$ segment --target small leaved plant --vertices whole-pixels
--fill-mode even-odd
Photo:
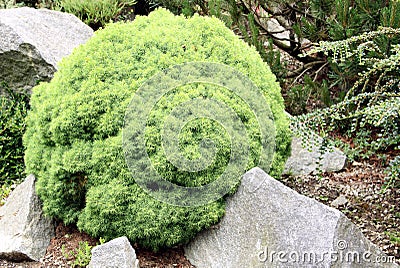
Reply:
[[[72,259],[71,264],[70,262],[71,267],[86,267],[89,263],[91,259],[92,254],[91,253],[93,246],[89,245],[90,244],[86,241],[79,241],[78,246],[78,247],[72,250],[68,251],[65,249],[65,245],[62,245],[61,251],[65,259],[70,260],[68,259]]]

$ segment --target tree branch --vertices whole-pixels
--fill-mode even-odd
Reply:
[[[305,70],[313,68],[318,65],[322,65],[326,64],[326,61],[314,61],[312,62],[311,62],[304,64],[299,68],[293,71],[288,72],[285,77],[286,78],[293,78],[297,76],[303,72]]]
[[[273,33],[268,30],[267,26],[262,23],[257,14],[251,9],[250,3],[246,3],[246,0],[241,0],[243,8],[245,8],[247,12],[253,14],[255,22],[259,29],[261,35],[267,35],[271,38],[274,45],[287,53],[292,57],[299,61],[307,64],[313,62],[318,61],[322,61],[322,58],[318,58],[312,57],[308,55],[304,57],[299,56],[302,54],[301,49],[301,44],[295,40],[295,35],[293,30],[289,24],[284,18],[279,16],[275,18],[281,26],[290,32],[290,39],[285,39],[279,38],[273,35]],[[291,45],[288,45],[281,41],[289,41]]]

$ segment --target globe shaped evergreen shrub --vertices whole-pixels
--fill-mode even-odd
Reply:
[[[269,173],[278,178],[290,151],[290,133],[279,86],[269,68],[261,59],[256,50],[237,37],[217,19],[197,16],[190,18],[175,16],[166,10],[158,9],[146,17],[137,17],[133,23],[113,23],[98,32],[85,44],[76,49],[70,56],[62,60],[58,71],[50,83],[42,83],[33,89],[30,111],[27,118],[27,130],[24,136],[26,172],[36,174],[37,180],[36,189],[46,214],[62,220],[67,224],[76,223],[79,228],[93,236],[109,239],[125,235],[132,241],[154,250],[187,242],[198,232],[218,222],[224,214],[225,202],[223,198],[205,205],[192,207],[179,207],[159,201],[148,194],[137,184],[125,161],[122,145],[122,135],[126,110],[133,96],[143,82],[159,72],[175,65],[190,62],[212,62],[228,65],[245,75],[260,89],[272,111],[276,132],[276,144]],[[148,154],[159,172],[169,181],[184,186],[197,186],[207,184],[220,174],[229,157],[229,138],[217,121],[207,120],[190,121],[183,129],[182,151],[189,159],[198,157],[198,143],[202,136],[215,140],[219,147],[214,166],[199,172],[178,171],[164,156],[159,144],[162,121],[174,106],[187,99],[211,95],[229,105],[238,114],[250,135],[250,155],[246,170],[256,166],[261,155],[258,125],[251,108],[226,88],[199,84],[189,84],[172,90],[156,104],[149,118],[146,133]]]

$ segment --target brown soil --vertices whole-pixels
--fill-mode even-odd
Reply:
[[[381,248],[387,255],[395,257],[397,263],[400,264],[400,189],[389,189],[385,192],[381,192],[385,175],[383,172],[385,170],[376,163],[370,163],[366,162],[362,163],[355,162],[350,166],[341,172],[328,174],[301,176],[287,176],[283,178],[283,183],[300,193],[315,199],[329,206],[335,207],[345,214],[351,221],[359,227],[362,232],[368,239]],[[348,202],[337,207],[332,206],[332,202],[340,196],[345,197]]]
[[[28,267],[32,268],[57,267],[72,267],[74,260],[73,256],[65,256],[70,252],[79,247],[79,242],[87,241],[90,246],[94,246],[100,243],[98,240],[93,238],[86,234],[78,231],[78,229],[74,226],[66,226],[62,223],[58,223],[55,236],[51,241],[46,254],[39,262],[24,262],[18,263],[0,260],[0,267]],[[141,267],[162,268],[194,268],[184,256],[183,249],[182,247],[178,247],[160,251],[156,253],[139,247],[134,244],[134,248]]]

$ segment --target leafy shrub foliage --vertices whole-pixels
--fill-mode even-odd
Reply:
[[[229,65],[246,75],[261,89],[271,107],[276,127],[276,148],[270,173],[279,177],[290,150],[290,134],[279,86],[269,68],[261,59],[254,48],[249,47],[224,26],[218,19],[195,16],[189,19],[178,17],[162,8],[145,17],[139,17],[132,23],[121,23],[111,24],[96,33],[94,37],[61,62],[59,70],[50,83],[43,83],[33,89],[31,108],[27,121],[28,126],[24,141],[27,148],[25,156],[27,171],[35,174],[38,178],[37,191],[44,204],[46,214],[60,218],[66,223],[77,222],[78,227],[94,236],[109,239],[126,234],[132,241],[154,249],[186,242],[199,231],[217,222],[224,213],[224,199],[200,207],[177,207],[160,202],[147,195],[135,182],[125,162],[122,147],[122,130],[125,111],[134,93],[143,82],[161,70],[181,63],[194,61],[217,62]],[[166,105],[158,105],[159,109],[155,109],[152,120],[160,124],[170,108],[168,100],[193,98],[202,94],[201,87],[194,84],[186,86],[179,93],[163,99]],[[218,169],[202,173],[191,173],[187,179],[179,181],[179,172],[165,171],[166,179],[188,186],[201,184],[218,175]],[[245,124],[249,132],[255,134],[250,143],[254,152],[250,157],[249,168],[255,165],[260,154],[260,142],[254,120],[249,119]],[[184,150],[198,144],[195,129],[201,129],[200,121],[183,130],[188,136],[187,145],[183,144],[182,150],[188,158],[193,150]],[[161,169],[170,167],[166,159],[159,159],[157,153],[150,149],[158,146],[154,138],[154,134],[149,126],[147,145],[149,149],[148,154],[153,161],[164,161],[158,165]],[[242,108],[238,104],[232,107],[240,117],[253,116],[247,112],[251,107]],[[213,87],[216,97],[225,92]],[[210,122],[206,130],[217,131]],[[236,103],[234,98],[227,106]],[[242,103],[236,96],[236,102]]]
[[[59,4],[62,9],[66,12],[71,13],[75,15],[79,18],[85,23],[92,27],[96,28],[103,26],[108,23],[113,19],[121,12],[124,7],[136,4],[136,0],[95,0],[97,1],[90,0],[60,0]]]
[[[259,26],[259,22],[255,9],[255,5],[262,5],[263,2],[272,2],[270,1],[262,1],[220,0],[148,0],[153,5],[165,7],[175,14],[182,14],[186,16],[191,16],[196,13],[206,16],[215,16],[224,22],[226,26],[242,37],[247,43],[255,47],[264,61],[268,64],[275,75],[280,79],[286,72],[285,66],[280,62],[281,56],[279,52],[273,49],[273,43],[272,39],[265,38],[271,34],[265,34],[262,27]]]
[[[24,165],[24,148],[21,140],[25,130],[25,119],[29,103],[28,95],[16,93],[3,84],[4,85],[0,85],[0,132],[0,184],[7,182],[15,181],[23,178],[25,166]],[[5,93],[1,96],[1,92]]]

